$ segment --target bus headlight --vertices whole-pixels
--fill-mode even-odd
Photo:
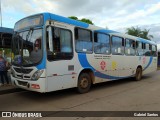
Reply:
[[[31,79],[34,80],[38,80],[42,74],[44,70],[38,70],[32,75]]]

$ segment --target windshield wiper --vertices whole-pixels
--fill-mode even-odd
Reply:
[[[31,27],[26,36],[26,42],[24,43],[27,43],[29,41],[30,43],[30,40],[31,40],[34,29],[32,28]],[[25,48],[26,48],[26,44],[25,44]],[[25,54],[26,52],[26,51],[25,49]],[[30,39],[29,38],[30,36]]]
[[[32,36],[34,29],[33,28],[29,28],[31,29],[29,30],[27,35],[26,36],[26,42],[29,41],[29,43]],[[30,40],[29,38],[30,36]]]

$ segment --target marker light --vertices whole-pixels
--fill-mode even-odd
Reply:
[[[35,89],[40,89],[40,86],[37,84],[31,84],[31,87]]]

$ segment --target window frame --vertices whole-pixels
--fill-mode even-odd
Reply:
[[[99,32],[98,33],[97,31],[93,33],[94,39],[93,43],[94,41],[93,46],[93,50],[95,54],[102,54],[107,55],[111,55],[111,35],[105,33]],[[106,53],[96,53],[95,50],[95,34],[99,35],[97,34],[103,34],[108,36],[109,38],[109,53],[108,54]]]
[[[125,41],[124,37],[113,35],[112,35],[110,40],[111,42],[111,54],[114,55],[125,55],[125,50],[124,52],[125,48]],[[113,37],[123,38],[122,39],[122,45],[121,43],[122,46],[120,47],[123,47],[123,53],[122,54],[116,53],[118,54],[113,54],[112,50],[113,46]]]
[[[136,56],[136,50],[137,46],[136,45],[136,41],[132,39],[128,38],[125,38],[124,53],[127,57],[128,56]],[[135,49],[134,50],[134,55],[132,54],[126,54],[126,40],[130,41],[134,41],[135,43],[134,44],[134,48],[132,47],[129,48]]]
[[[136,41],[136,56],[144,56],[144,43],[141,41]],[[138,50],[139,43],[137,46],[137,42],[140,43],[141,43],[141,49],[143,53],[141,55],[137,54],[139,53]]]
[[[156,57],[157,57],[157,45],[154,45],[152,43],[151,47],[152,45],[151,56]],[[153,51],[153,46],[155,47],[155,51]],[[154,52],[156,53],[153,53]]]
[[[146,57],[151,56],[153,55],[151,55],[150,44],[148,43],[144,43],[145,47],[144,45],[144,56],[148,56]],[[149,52],[149,55],[145,54],[148,52]]]
[[[69,60],[73,59],[74,55],[74,53],[73,49],[74,51],[73,46],[73,33],[70,29],[58,27],[56,26],[51,26],[52,32],[52,43],[53,49],[54,47],[54,42],[53,44],[54,40],[54,33],[53,35],[54,31],[54,28],[56,28],[60,29],[61,32],[61,30],[68,31],[70,33],[71,43],[71,52],[69,53],[67,54],[72,54],[71,55],[70,59],[69,56],[68,58],[64,56],[67,56],[66,54],[68,53],[64,52],[63,51],[63,56],[65,57],[60,58],[62,59],[56,58],[53,57],[55,52],[54,52],[54,48],[53,50],[53,51],[48,51],[52,53],[52,59],[48,59],[49,55],[48,57],[47,43],[48,45],[47,40],[49,42],[48,38],[49,39],[48,37],[47,39],[47,29],[46,32],[46,46],[47,56],[47,60],[51,62],[52,61],[58,61],[65,60]],[[62,52],[61,53],[62,55]]]
[[[79,27],[75,27],[74,30],[74,37],[75,37],[74,41],[75,49],[76,53],[81,53],[92,54],[94,50],[93,37],[93,31],[91,30]],[[77,29],[85,30],[90,32],[90,41],[92,43],[92,51],[78,51],[76,48],[76,41],[79,39],[76,39],[76,29],[79,30]],[[83,40],[78,40],[80,41],[84,41],[89,42],[89,41]]]

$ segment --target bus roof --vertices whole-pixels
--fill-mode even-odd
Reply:
[[[89,24],[79,21],[68,18],[57,15],[53,14],[50,13],[51,20],[53,20],[66,23],[70,24],[81,27],[86,28],[90,27],[89,26]]]
[[[1,27],[0,30],[1,33],[6,33],[13,34],[13,29],[9,28]]]
[[[137,40],[137,41],[141,41],[141,42],[150,44],[154,45],[158,45],[153,41],[149,40],[137,37],[136,36]]]
[[[104,33],[108,34],[115,35],[123,37],[130,39],[132,39],[143,42],[144,43],[146,43],[155,45],[157,44],[153,41],[148,40],[141,38],[126,34],[111,30],[102,28],[97,26],[86,23],[79,21],[75,20],[65,17],[51,13],[45,12],[47,13],[45,13],[36,14],[28,17],[31,17],[37,15],[42,15],[44,16],[43,20],[44,18],[44,25],[47,20],[52,20],[65,23],[73,25],[84,28],[86,28],[97,31],[98,32]],[[23,20],[22,18],[20,21]]]

